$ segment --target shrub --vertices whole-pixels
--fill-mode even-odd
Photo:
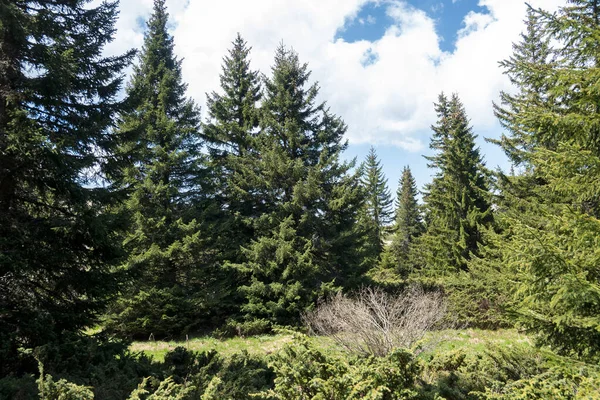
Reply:
[[[409,352],[399,349],[381,358],[371,356],[365,357],[339,358],[328,355],[314,348],[305,336],[298,335],[293,343],[285,346],[283,350],[274,357],[271,363],[276,375],[274,388],[260,394],[268,399],[302,400],[315,399],[347,400],[360,399],[373,399],[388,400],[417,398],[417,392],[413,390],[415,381],[420,371],[420,365]]]
[[[485,393],[479,393],[479,398],[493,400],[506,400],[563,399],[567,400],[574,399],[596,399],[600,398],[600,375],[597,370],[589,368],[574,368],[556,367],[545,372],[527,379],[523,379],[510,383],[499,389],[486,388]]]
[[[384,356],[390,353],[393,349],[401,347],[408,348],[423,337],[426,332],[434,327],[444,317],[446,309],[446,302],[439,292],[425,293],[421,287],[414,286],[396,295],[390,295],[380,289],[366,288],[360,290],[354,298],[339,293],[326,302],[317,307],[315,311],[306,314],[304,318],[310,329],[319,334],[333,337],[341,345],[352,352],[367,355]]]
[[[161,367],[163,380],[166,376],[172,377],[173,382],[179,384],[187,383],[195,388],[189,393],[189,398],[244,400],[249,398],[251,394],[270,389],[274,378],[273,371],[269,368],[265,359],[258,356],[251,356],[245,351],[235,354],[228,358],[221,357],[215,350],[204,352],[191,352],[181,346],[166,354],[164,363]]]
[[[94,400],[94,395],[90,387],[77,385],[64,379],[54,382],[52,375],[45,375],[43,365],[40,361],[39,365],[40,375],[38,381],[37,379],[40,400]]]
[[[272,323],[265,319],[257,319],[246,321],[237,321],[233,319],[230,319],[222,326],[213,332],[213,336],[220,338],[228,338],[237,336],[242,337],[258,335],[272,332]]]
[[[139,384],[137,389],[132,392],[128,400],[183,400],[188,399],[191,394],[195,389],[195,387],[190,385],[175,383],[173,379],[169,377],[159,383],[157,389],[151,392],[149,388],[149,378],[146,378]]]

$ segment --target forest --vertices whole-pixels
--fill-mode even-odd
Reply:
[[[600,0],[568,0],[556,13],[529,7],[519,42],[514,43],[512,56],[498,65],[516,89],[490,105],[503,128],[502,137],[489,140],[510,159],[511,171],[489,169],[476,143],[477,136],[458,93],[440,93],[435,103],[427,161],[433,179],[419,189],[408,164],[393,197],[374,147],[364,160],[346,161],[346,123],[320,100],[319,86],[298,53],[283,43],[276,49],[270,71],[253,70],[251,45],[239,33],[224,52],[219,87],[208,88],[205,119],[182,77],[182,60],[176,57],[165,0],[157,0],[146,24],[143,48],[117,56],[104,56],[104,49],[114,38],[119,1],[59,0],[0,0],[0,399],[385,399],[600,399]]]

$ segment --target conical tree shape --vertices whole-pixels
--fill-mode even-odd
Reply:
[[[133,55],[103,58],[103,47],[112,40],[117,12],[116,3],[108,2],[92,8],[86,1],[52,0],[48,1],[0,1],[0,283],[0,376],[8,376],[16,371],[31,372],[16,366],[22,359],[18,348],[33,348],[55,341],[93,324],[98,313],[118,289],[118,280],[110,267],[120,255],[110,210],[114,197],[97,182],[95,173],[102,175],[112,152],[109,130],[116,112],[121,109],[121,103],[116,101],[122,82],[123,71]]]
[[[255,138],[258,130],[259,116],[258,102],[261,98],[261,86],[258,72],[250,70],[250,49],[238,33],[228,54],[223,60],[222,72],[220,77],[221,85],[221,93],[214,92],[207,96],[207,102],[209,117],[203,129],[203,135],[209,150],[209,159],[216,184],[215,197],[222,212],[219,225],[228,239],[220,242],[225,247],[220,250],[224,260],[231,262],[239,262],[241,254],[240,248],[247,245],[254,235],[252,220],[260,214],[263,207],[256,194],[253,182],[248,179],[248,171],[252,171],[257,160],[260,156],[256,149]]]
[[[442,94],[436,108],[438,115],[438,124],[433,127],[434,135],[431,142],[431,148],[437,150],[437,154],[428,158],[432,167],[437,168],[438,172],[428,187],[424,197],[426,208],[427,231],[421,240],[423,254],[429,270],[434,273],[464,270],[468,270],[467,263],[472,255],[477,255],[479,246],[482,242],[480,227],[490,224],[492,220],[490,205],[487,199],[489,195],[482,159],[475,144],[475,136],[472,132],[464,108],[456,94],[449,100]]]
[[[519,92],[512,98],[504,98],[498,113],[502,123],[509,129],[508,139],[500,143],[509,155],[517,153],[510,144],[516,141],[526,143],[518,154],[523,173],[514,177],[502,177],[502,222],[510,233],[499,238],[502,254],[500,263],[511,278],[516,304],[513,308],[523,325],[539,334],[542,342],[566,353],[596,360],[600,357],[600,318],[600,302],[598,298],[598,240],[600,229],[600,204],[597,179],[600,168],[600,131],[598,120],[600,99],[596,83],[600,75],[600,54],[596,39],[600,33],[600,0],[575,0],[554,15],[537,10],[531,12],[528,33],[512,58],[505,63],[509,76],[518,84]],[[532,45],[539,46],[546,43],[544,50],[548,55],[537,59],[523,50]],[[538,76],[535,87],[536,95],[531,97],[532,85],[522,77]],[[521,58],[527,62],[515,63],[511,61]]]
[[[409,262],[409,253],[412,245],[415,241],[424,231],[424,227],[419,206],[416,198],[417,194],[416,184],[411,172],[410,167],[404,167],[397,192],[394,233],[392,245],[392,251],[399,265],[400,270],[405,271],[410,269]]]
[[[372,227],[374,244],[380,253],[382,251],[387,229],[393,220],[392,201],[390,192],[387,185],[387,180],[383,173],[382,167],[378,159],[374,148],[372,146],[362,167],[362,182],[366,195],[365,211],[369,223]]]
[[[538,124],[539,120],[534,118],[526,119],[522,118],[527,111],[522,107],[538,107],[545,103],[545,98],[551,83],[547,78],[552,69],[551,52],[549,41],[543,32],[543,27],[540,21],[540,16],[532,9],[528,7],[525,33],[521,33],[521,41],[513,46],[513,55],[508,59],[500,63],[512,84],[520,88],[518,93],[500,92],[501,104],[494,104],[494,111],[503,127],[510,131],[510,137],[505,135],[498,141],[491,141],[501,146],[513,164],[520,165],[524,163],[529,150],[540,140],[550,144],[550,138],[536,138],[535,130],[541,133],[547,130],[539,125],[535,127],[530,124]]]
[[[222,93],[214,92],[207,96],[207,105],[209,113],[209,122],[205,125],[203,133],[215,161],[225,158],[229,155],[238,156],[243,156],[252,150],[252,138],[258,125],[258,117],[257,104],[261,98],[261,89],[259,73],[250,69],[250,53],[251,49],[238,33],[227,56],[223,58],[222,72],[220,76],[220,85]]]
[[[200,215],[195,208],[202,199],[203,191],[200,184],[204,175],[199,136],[199,112],[194,103],[185,97],[186,86],[181,79],[181,62],[175,59],[173,39],[167,30],[168,16],[163,0],[155,0],[153,13],[148,23],[143,48],[128,91],[131,110],[123,115],[119,130],[122,138],[121,153],[129,162],[119,183],[129,194],[126,206],[131,218],[131,227],[124,241],[129,257],[126,267],[136,279],[114,308],[114,315],[110,327],[122,334],[145,337],[152,333],[156,336],[181,334],[202,320],[207,311],[201,299],[211,290],[206,269],[207,258],[200,230]]]
[[[346,147],[343,137],[347,126],[340,119],[330,114],[324,103],[316,104],[318,85],[309,83],[310,74],[306,64],[301,64],[295,52],[282,46],[277,49],[271,78],[265,82],[265,94],[261,118],[261,131],[256,139],[257,149],[260,155],[255,174],[251,179],[256,184],[256,191],[266,210],[255,222],[256,238],[243,252],[248,261],[238,264],[238,269],[248,274],[251,283],[241,288],[247,302],[242,308],[248,318],[265,318],[280,324],[298,324],[300,313],[313,305],[317,298],[338,285],[349,285],[365,271],[360,253],[365,235],[356,229],[356,217],[362,205],[362,192],[357,178],[348,174],[351,165],[339,161],[340,154]]]

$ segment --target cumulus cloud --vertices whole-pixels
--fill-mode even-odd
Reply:
[[[253,48],[252,65],[268,75],[275,47],[282,42],[298,51],[301,59],[309,63],[314,79],[320,82],[322,99],[327,100],[333,112],[343,117],[349,126],[348,137],[352,143],[391,144],[410,151],[419,151],[427,142],[430,134],[429,127],[435,119],[432,105],[440,91],[458,92],[476,129],[488,130],[497,124],[490,106],[501,90],[510,90],[509,82],[498,67],[498,62],[511,54],[512,44],[523,29],[526,7],[522,0],[480,0],[479,5],[486,8],[486,13],[471,12],[465,17],[453,52],[445,52],[440,49],[440,37],[436,31],[435,21],[425,11],[417,9],[400,0],[305,0],[301,1],[251,0],[166,0],[173,20],[177,55],[184,58],[183,68],[184,78],[189,84],[189,94],[203,106],[206,93],[218,89],[221,61],[236,33],[240,32]],[[143,27],[140,21],[148,16],[152,7],[152,0],[121,0],[121,15],[117,25],[117,39],[107,51],[114,53],[142,45]],[[359,10],[369,3],[376,3],[385,9],[392,22],[380,39],[373,41],[362,40],[349,43],[335,36],[346,22],[356,20]],[[530,5],[555,10],[565,0],[531,0]]]

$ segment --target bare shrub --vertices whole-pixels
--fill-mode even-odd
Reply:
[[[414,286],[397,295],[389,295],[380,289],[364,288],[353,297],[339,293],[320,305],[313,311],[304,315],[304,320],[308,325],[310,330],[318,334],[329,336],[351,352],[384,356],[395,348],[402,347],[409,348],[443,319],[447,308],[445,298],[438,292],[427,293],[420,287]]]

